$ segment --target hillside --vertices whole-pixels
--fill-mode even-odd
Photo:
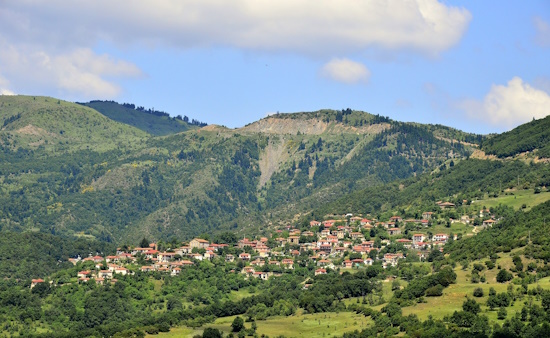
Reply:
[[[49,154],[87,150],[102,152],[114,149],[129,148],[137,148],[147,135],[142,131],[124,124],[116,122],[104,116],[93,109],[76,104],[48,97],[14,96],[0,96],[0,145],[4,153],[19,150],[43,151]]]
[[[550,116],[524,124],[508,132],[489,138],[483,142],[482,149],[488,154],[495,155],[499,158],[511,157],[526,152],[535,152],[535,156],[546,158],[550,158]]]
[[[111,119],[137,128],[155,136],[160,136],[182,132],[197,127],[198,122],[195,124],[190,124],[189,118],[180,116],[178,118],[170,117],[167,113],[155,111],[150,109],[146,110],[141,107],[136,107],[132,104],[122,104],[112,101],[93,101],[86,103],[82,103],[82,105],[92,108]]]
[[[468,167],[468,157],[484,138],[443,126],[396,122],[385,117],[348,109],[340,111],[328,110],[271,116],[236,130],[213,126],[157,137],[111,120],[87,107],[46,98],[17,97],[4,99],[2,113],[4,144],[0,166],[0,224],[4,230],[20,231],[35,230],[71,235],[88,235],[107,241],[134,243],[145,236],[151,239],[189,238],[204,233],[233,230],[245,233],[294,220],[323,206],[351,193],[360,212],[373,211],[385,204],[372,204],[358,192],[365,190],[364,196],[388,191],[384,209],[400,207],[401,196],[415,196],[419,203],[458,193],[464,185],[449,190],[444,175],[452,177],[454,168]],[[513,184],[527,169],[495,168],[491,161],[486,169],[472,161],[471,170],[478,181],[482,179],[478,173],[486,173],[491,192],[497,182],[505,186]],[[29,125],[44,129],[44,147],[34,144],[35,140],[13,139],[18,130]],[[441,183],[441,190],[428,199],[414,191],[425,192],[422,187],[434,178]],[[523,179],[522,184],[543,184],[537,169]],[[57,137],[71,137],[79,132],[86,137],[61,144]],[[49,123],[68,130],[59,136],[52,136],[54,129]],[[339,202],[333,205],[334,211],[349,207],[350,203]],[[62,117],[63,121],[58,124],[51,122]],[[114,129],[120,134],[110,135]],[[398,194],[404,186],[405,194]]]

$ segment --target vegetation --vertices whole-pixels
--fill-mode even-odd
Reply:
[[[147,109],[141,106],[136,107],[136,105],[126,103],[120,104],[114,101],[102,101],[96,100],[81,104],[94,109],[111,119],[135,127],[153,135],[160,136],[186,131],[195,127],[202,127],[207,124],[185,116],[178,115],[172,118],[168,113],[162,111],[158,111],[153,108]]]
[[[550,154],[550,149],[549,145],[550,139],[550,117],[546,117],[520,126],[508,132],[489,138],[483,142],[482,149],[488,154],[495,155],[500,158],[509,157],[525,152],[530,152],[538,149],[537,155],[548,158]]]

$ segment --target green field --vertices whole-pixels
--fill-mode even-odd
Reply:
[[[526,210],[530,210],[533,207],[540,204],[550,200],[550,192],[544,190],[541,193],[535,194],[533,189],[526,189],[528,190],[511,191],[509,195],[502,195],[498,197],[494,198],[487,198],[482,200],[478,200],[473,203],[480,206],[484,206],[487,208],[495,207],[501,204],[506,205],[512,207],[517,210],[521,208],[525,203],[526,207]]]
[[[306,314],[302,314],[300,310],[296,315],[285,317],[278,316],[269,318],[264,321],[256,321],[258,335],[264,334],[273,337],[281,335],[288,337],[335,337],[343,335],[343,333],[355,330],[361,330],[369,325],[370,319],[364,317],[351,312]],[[231,332],[231,324],[236,317],[232,316],[217,319],[214,323],[195,330],[185,327],[173,328],[169,333],[161,333],[155,336],[151,335],[145,337],[153,337],[166,338],[175,337],[191,337],[196,334],[201,334],[205,327],[217,328],[227,334]],[[251,323],[245,323],[246,328],[250,328]]]

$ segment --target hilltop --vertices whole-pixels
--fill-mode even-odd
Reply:
[[[134,148],[146,138],[147,134],[140,130],[109,119],[93,109],[76,104],[48,97],[32,96],[0,96],[0,144],[5,151],[16,151],[20,149],[44,151],[48,153],[73,152],[80,150],[92,150],[102,152],[118,148]]]

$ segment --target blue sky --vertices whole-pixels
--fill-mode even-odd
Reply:
[[[395,120],[442,124],[477,133],[503,132],[534,118],[542,118],[550,113],[550,1],[481,1],[389,0],[385,1],[349,0],[168,0],[124,2],[120,1],[0,0],[0,94],[47,95],[75,102],[98,99],[132,103],[176,115],[181,114],[212,124],[239,127],[276,112],[291,112],[349,108],[387,116]]]

